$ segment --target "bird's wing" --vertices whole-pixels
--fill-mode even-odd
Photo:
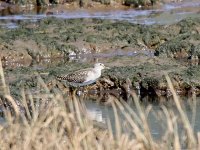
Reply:
[[[74,72],[63,76],[57,76],[57,79],[60,80],[67,80],[69,82],[79,83],[83,83],[87,77],[88,73],[88,71],[92,68],[89,68],[85,69],[77,71]]]

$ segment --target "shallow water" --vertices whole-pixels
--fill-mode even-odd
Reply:
[[[165,131],[166,133],[167,126],[166,117],[163,113],[163,111],[162,107],[165,106],[168,110],[173,111],[177,118],[181,118],[173,101],[169,102],[162,104],[156,102],[151,103],[141,102],[141,106],[145,109],[150,105],[153,106],[147,118],[148,124],[149,125],[152,136],[157,140],[164,136]],[[116,132],[115,127],[115,121],[114,112],[111,106],[106,105],[97,103],[97,102],[90,100],[86,101],[85,102],[86,106],[90,119],[91,119],[97,122],[102,126],[106,127],[106,123],[108,119],[109,119],[112,125],[113,130],[114,134]],[[189,100],[187,100],[181,101],[183,105],[182,105],[188,117],[192,127],[194,128],[194,133],[200,132],[200,109],[198,109],[200,106],[200,98],[197,98],[196,102],[196,106],[195,107],[195,103]],[[133,101],[130,101],[129,104],[132,110],[137,114],[137,109]],[[183,125],[179,121],[178,126],[179,126],[178,131],[181,136],[182,133]],[[119,115],[120,121],[125,123],[123,124],[125,124],[126,120],[122,114],[121,115],[119,110]],[[126,132],[128,132],[127,127],[122,126],[122,130]],[[194,110],[196,111],[194,114]]]
[[[200,1],[196,0],[191,1],[189,0],[184,0],[184,1],[176,3],[169,3],[162,5],[158,7],[153,7],[146,9],[141,8],[139,9],[133,9],[105,10],[90,10],[84,9],[72,10],[60,9],[56,10],[56,8],[52,8],[52,13],[50,8],[50,15],[48,15],[48,11],[44,9],[40,11],[39,12],[37,8],[24,11],[14,11],[9,9],[11,8],[3,9],[0,12],[0,26],[1,26],[9,28],[16,28],[18,23],[18,22],[22,21],[27,20],[34,22],[38,20],[43,19],[49,16],[53,16],[59,18],[69,19],[74,18],[95,18],[108,19],[125,20],[134,23],[151,25],[152,24],[170,24],[175,23],[187,17],[198,17],[200,14],[199,9],[200,5]]]
[[[176,117],[177,117],[179,138],[183,133],[183,125],[178,118],[180,118],[179,112],[178,111],[172,99],[169,101],[165,101],[165,103],[161,103],[157,101],[152,102],[148,102],[140,101],[141,107],[145,110],[150,106],[152,107],[147,117],[148,126],[150,127],[150,131],[152,136],[155,140],[159,140],[163,137],[166,132],[167,128],[167,119],[163,112],[163,106],[166,107],[169,112],[173,112]],[[93,120],[95,125],[103,129],[108,129],[107,125],[108,119],[111,123],[111,127],[112,127],[113,134],[116,134],[115,118],[113,108],[111,105],[99,103],[95,101],[91,100],[85,100],[84,103],[86,107],[87,114],[89,119]],[[198,97],[195,101],[189,100],[186,98],[181,99],[181,101],[182,107],[188,118],[195,135],[196,137],[196,133],[200,132],[200,109],[198,109],[200,106],[200,97]],[[122,129],[122,133],[127,133],[128,132],[132,133],[131,129],[133,129],[128,127],[127,125],[127,121],[119,109],[118,108],[118,113],[120,124]],[[133,111],[139,116],[136,106],[132,100],[131,101],[127,101],[132,111]],[[4,118],[0,117],[0,125],[6,125],[6,122]],[[126,109],[124,111],[128,112]]]
[[[92,54],[92,53],[76,55],[75,54],[71,55],[70,54],[67,58],[65,57],[60,57],[50,58],[52,57],[43,58],[37,61],[37,62],[33,59],[34,60],[23,61],[25,60],[19,61],[3,61],[3,66],[6,70],[7,69],[22,67],[31,67],[37,70],[37,69],[39,70],[54,66],[60,64],[65,64],[66,62],[70,62],[89,63],[89,62],[93,64],[94,63],[98,60],[101,62],[105,62],[111,59],[123,59],[125,60],[129,58],[136,57],[145,56],[150,58],[154,56],[154,52],[151,50],[146,49],[141,51],[125,51],[121,49],[117,49],[112,51],[110,50],[109,52],[95,53]]]

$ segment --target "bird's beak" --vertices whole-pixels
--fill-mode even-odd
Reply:
[[[105,69],[110,69],[110,67],[105,67]]]

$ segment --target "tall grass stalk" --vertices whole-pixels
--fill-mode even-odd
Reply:
[[[0,76],[3,88],[4,92],[4,94],[9,94],[9,90],[6,85],[4,74],[1,60],[0,58]]]
[[[181,108],[180,100],[177,94],[176,93],[171,81],[168,75],[166,75],[166,79],[170,90],[172,93],[174,101],[179,112],[184,125],[186,129],[187,134],[189,139],[189,147],[193,147],[192,148],[196,146],[196,142],[194,134],[191,126],[187,116],[185,112],[184,113],[182,106]]]

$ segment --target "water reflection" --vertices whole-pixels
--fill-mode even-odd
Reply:
[[[106,123],[106,116],[103,116],[103,113],[101,109],[96,107],[88,106],[90,105],[89,102],[87,107],[91,108],[86,110],[88,111],[87,112],[89,119],[99,122],[104,123]]]
[[[168,111],[175,115],[177,118],[179,129],[179,134],[181,134],[183,127],[184,129],[182,122],[178,119],[180,119],[179,113],[174,103],[174,101],[169,99],[169,100],[162,103],[155,101],[150,103],[148,102],[142,102],[141,100],[141,105],[144,110],[148,110],[147,109],[150,105],[152,108],[148,115],[147,119],[150,129],[152,136],[156,139],[160,139],[164,134],[167,128],[167,119],[163,111],[163,107],[166,107]],[[113,109],[110,105],[100,104],[96,102],[91,100],[86,100],[88,101],[85,101],[86,106],[89,116],[92,116],[91,119],[104,124],[104,126],[108,126],[106,124],[108,119],[110,120],[113,130],[114,134],[116,132],[115,129],[115,118]],[[200,98],[198,98],[195,102],[189,100],[185,98],[182,98],[185,100],[181,100],[181,102],[182,106],[188,117],[190,122],[194,129],[194,133],[196,133],[200,131],[200,109],[195,109],[200,107]],[[125,117],[122,114],[118,108],[119,118],[122,126],[122,130],[125,132],[129,132],[129,127],[127,126]],[[139,115],[135,104],[132,99],[131,101],[127,101],[130,107],[135,113]],[[126,109],[124,110],[128,112]]]

